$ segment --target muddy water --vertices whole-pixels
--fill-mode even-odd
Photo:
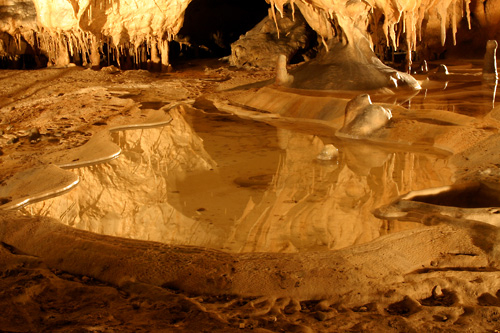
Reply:
[[[452,184],[454,180],[454,167],[442,151],[408,145],[374,144],[366,140],[338,139],[334,134],[318,136],[312,134],[313,129],[304,129],[300,123],[285,126],[271,125],[226,114],[187,109],[167,127],[116,133],[114,139],[123,149],[122,157],[106,165],[84,168],[77,171],[82,179],[81,188],[66,196],[31,207],[31,212],[53,216],[74,227],[115,236],[143,239],[175,244],[202,246],[234,252],[261,251],[283,252],[316,251],[341,248],[370,241],[385,234],[421,226],[419,224],[384,221],[373,217],[373,210],[410,191]],[[425,83],[422,91],[402,104],[408,110],[431,110],[449,111],[468,116],[485,116],[496,102],[495,88],[478,80],[477,76],[466,76],[461,71],[454,81],[436,80]],[[330,161],[316,159],[325,144],[334,142],[339,151],[338,157]],[[450,127],[450,123],[427,116],[424,121],[442,127]],[[175,127],[185,121],[184,127]]]
[[[231,251],[274,251],[287,252],[335,249],[366,242],[385,234],[419,226],[418,224],[379,220],[372,215],[373,210],[410,191],[451,184],[454,182],[454,166],[449,163],[446,155],[433,148],[413,150],[408,146],[375,145],[366,141],[342,140],[332,137],[316,137],[298,126],[274,127],[235,118],[193,115],[191,120],[194,129],[204,140],[207,151],[220,166],[223,179],[218,185],[208,180],[210,196],[190,190],[195,186],[186,186],[188,194],[182,199],[192,204],[191,212],[197,207],[210,207],[218,213],[209,214],[210,209],[198,210],[199,219],[228,227],[227,239],[215,247]],[[495,82],[483,82],[476,68],[468,65],[450,67],[451,75],[445,79],[439,78],[424,82],[422,91],[401,104],[408,110],[445,111],[472,117],[481,117],[489,113],[497,101]],[[332,161],[321,161],[316,158],[325,143],[335,142],[340,155]],[[419,120],[424,123],[446,127],[453,124],[430,117]],[[208,178],[198,176],[184,183],[204,184]],[[220,200],[214,200],[216,193],[222,194]]]
[[[235,223],[241,216],[250,199],[259,202],[272,181],[283,153],[279,146],[275,129],[268,125],[252,121],[244,120],[234,116],[222,114],[208,115],[192,110],[186,117],[195,132],[203,141],[203,147],[216,164],[213,168],[206,170],[197,170],[193,172],[188,172],[184,177],[174,179],[171,183],[171,187],[168,202],[183,214],[201,223],[215,225],[217,229],[222,229],[221,245],[234,227]]]
[[[414,152],[362,142],[334,140],[340,152],[338,157],[330,161],[316,159],[325,143],[335,138],[320,138],[313,135],[224,114],[205,114],[193,110],[185,116],[195,132],[203,141],[203,147],[217,165],[213,169],[189,172],[170,183],[168,203],[183,215],[193,220],[195,226],[213,234],[205,239],[196,241],[189,235],[184,241],[176,239],[179,243],[207,246],[233,252],[261,251],[288,252],[336,249],[369,241],[384,234],[418,226],[417,224],[381,221],[373,216],[372,210],[411,190],[450,184],[453,177],[453,167],[448,164],[446,155]]]
[[[474,117],[486,115],[495,105],[498,101],[496,94],[496,86],[495,82],[489,83],[478,81],[468,81],[466,75],[453,82],[442,81],[440,82],[431,82],[428,88],[423,90],[422,92],[403,105],[410,110],[428,109],[446,111]]]
[[[500,99],[497,93],[498,82],[494,80],[483,80],[481,70],[482,63],[478,62],[472,62],[453,65],[448,67],[450,74],[445,76],[429,75],[430,80],[425,76],[415,76],[422,81],[422,91],[418,94],[407,101],[403,106],[408,109],[413,111],[418,110],[435,110],[446,111],[473,117],[481,117],[489,113],[493,107],[499,105]]]
[[[373,216],[372,210],[411,190],[449,184],[453,176],[453,168],[443,155],[397,150],[388,147],[350,141],[336,141],[339,152],[339,157],[327,162],[316,158],[328,139],[287,129],[273,127],[256,122],[221,116],[202,116],[192,114],[193,129],[203,138],[208,154],[218,163],[219,173],[215,178],[210,172],[189,176],[177,185],[179,200],[185,202],[183,212],[204,223],[212,223],[227,229],[227,238],[217,246],[229,251],[273,251],[286,252],[336,249],[369,241],[384,234],[418,226],[416,224],[380,221]]]

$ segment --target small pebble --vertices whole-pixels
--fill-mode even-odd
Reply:
[[[7,141],[7,144],[14,144],[18,142],[19,142],[19,137],[15,137]]]
[[[330,307],[330,302],[327,300],[322,300],[315,306],[315,310],[318,311],[331,311],[332,309]]]
[[[31,141],[35,141],[41,137],[41,135],[38,129],[39,128],[33,128],[29,130],[29,140]]]
[[[290,302],[284,309],[283,313],[290,315],[295,313],[301,311],[301,307],[300,303],[296,302]]]
[[[317,319],[319,321],[323,321],[329,318],[328,317],[328,316],[325,312],[319,311],[314,314],[315,319]]]
[[[435,297],[439,297],[443,296],[443,293],[441,287],[438,285],[437,285],[433,288],[432,293],[432,295]]]

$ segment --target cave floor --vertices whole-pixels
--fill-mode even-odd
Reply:
[[[387,126],[364,139],[334,135],[342,125],[344,105],[360,92],[311,92],[276,87],[231,89],[274,78],[271,71],[239,70],[214,60],[184,63],[173,72],[123,71],[110,67],[97,71],[75,67],[26,71],[0,70],[0,205],[15,202],[12,196],[27,197],[53,177],[60,177],[61,196],[52,193],[16,210],[0,210],[0,330],[10,332],[62,331],[67,332],[233,332],[411,332],[415,331],[492,332],[500,329],[500,287],[498,255],[497,186],[499,179],[500,117],[497,110],[496,83],[482,82],[476,62],[451,63],[449,77],[417,75],[424,88],[417,94],[384,91],[370,92],[373,102],[392,108],[393,118]],[[339,155],[327,161],[316,158],[327,143],[335,145]],[[36,175],[8,193],[13,179],[19,175]],[[400,197],[413,190],[420,199],[412,201]],[[79,185],[69,188],[75,181],[70,175],[78,175]],[[474,199],[474,210],[463,203]]]

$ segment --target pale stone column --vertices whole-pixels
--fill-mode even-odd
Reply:
[[[162,40],[160,46],[161,44],[161,70],[162,72],[166,72],[169,71],[170,67],[171,67],[169,63],[169,49],[168,40]]]
[[[147,68],[147,46],[143,44],[137,49],[138,53],[138,57],[139,61],[138,68]]]
[[[70,62],[67,44],[64,37],[62,36],[61,36],[58,41],[57,48],[55,53],[55,57],[54,62],[55,60],[55,66],[60,67],[67,66]]]
[[[287,72],[287,59],[286,55],[282,54],[281,53],[278,57],[277,65],[276,70],[276,78],[275,80],[276,84],[283,86],[289,86],[293,83],[294,77]]]
[[[153,38],[151,42],[151,70],[155,70],[153,71],[159,70],[162,60],[158,51],[158,42],[156,38]]]
[[[97,41],[95,37],[93,38],[92,39],[91,48],[90,61],[93,69],[94,68],[99,68],[100,66],[100,59],[99,46]]]

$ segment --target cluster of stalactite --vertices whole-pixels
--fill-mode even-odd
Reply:
[[[65,66],[71,63],[92,67],[112,65],[127,69],[151,69],[166,70],[169,66],[169,44],[182,26],[184,11],[191,0],[164,0],[160,2],[153,0],[139,0],[135,1],[123,0],[58,0],[49,2],[44,0],[34,0],[33,3],[23,0],[17,0],[0,9],[0,14],[9,24],[0,24],[0,59],[4,61],[22,61],[22,57],[29,56],[36,67],[46,66]]]
[[[365,38],[369,40],[375,52],[382,60],[387,59],[388,50],[397,51],[403,51],[407,57],[407,64],[411,65],[412,53],[419,53],[425,57],[429,56],[430,49],[443,49],[447,46],[457,44],[457,32],[461,29],[477,29],[474,39],[478,39],[478,31],[484,38],[479,38],[484,45],[488,39],[495,39],[500,25],[500,0],[483,1],[475,0],[396,0],[392,1],[376,0],[356,1],[334,0],[268,0],[272,7],[274,17],[281,14],[285,5],[290,4],[300,10],[310,26],[321,36],[327,45],[328,40],[336,39],[344,43],[355,42],[361,38]],[[447,38],[452,40],[447,44]]]
[[[12,36],[4,33],[0,38],[0,57],[5,64],[10,63],[12,67],[29,67],[34,68],[55,66],[60,67],[73,63],[77,65],[94,68],[113,65],[123,69],[132,69],[167,70],[169,66],[169,43],[172,37],[162,38],[150,38],[140,43],[134,44],[127,42],[116,46],[110,37],[97,37],[92,33],[80,31],[80,32],[50,33],[42,31],[32,31],[29,36],[20,34]]]
[[[72,63],[91,66],[114,65],[124,68],[156,68],[165,71],[169,66],[169,42],[176,36],[183,24],[185,10],[192,0],[14,0],[0,8],[0,59],[13,59],[22,55],[31,54],[37,64],[63,66]],[[455,44],[457,32],[464,25],[469,29],[479,27],[485,34],[484,42],[489,39],[495,39],[500,23],[500,0],[350,0],[265,0],[271,4],[271,16],[276,20],[277,15],[283,14],[285,5],[290,5],[293,11],[300,10],[307,22],[322,38],[327,49],[329,40],[336,39],[345,43],[352,43],[361,38],[368,39],[376,53],[383,59],[388,50],[405,50],[410,65],[412,52],[418,51],[418,46],[424,44],[421,50],[429,48],[430,43],[423,40],[439,40],[443,48],[450,30],[451,39]]]

